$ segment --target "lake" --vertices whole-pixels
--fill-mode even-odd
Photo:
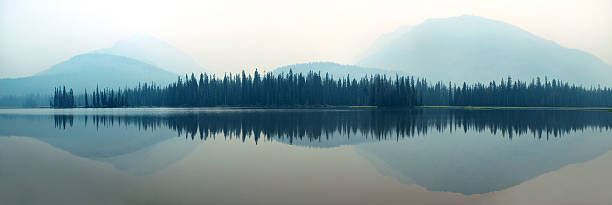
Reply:
[[[242,109],[220,108],[119,108],[115,109],[0,109],[0,204],[612,204],[612,113],[605,111],[566,110],[476,110],[454,109]]]

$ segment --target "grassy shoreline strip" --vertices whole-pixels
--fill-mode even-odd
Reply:
[[[455,109],[478,110],[594,110],[603,111],[607,110],[611,112],[612,112],[612,108],[608,107],[506,107],[500,106],[502,107],[490,106],[420,106],[421,108],[436,109]]]

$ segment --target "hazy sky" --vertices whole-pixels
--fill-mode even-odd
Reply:
[[[564,46],[587,51],[612,65],[612,0],[504,0],[500,1],[482,0],[451,1],[433,0],[426,1],[396,0],[306,0],[302,1],[274,0],[243,1],[237,0],[197,1],[151,1],[103,0],[99,1],[73,0],[0,0],[0,78],[26,76],[43,70],[52,65],[78,54],[101,48],[110,47],[118,40],[137,34],[148,34],[166,41],[189,54],[202,66],[216,72],[259,69],[270,70],[277,66],[312,61],[333,61],[341,63],[350,63],[380,35],[392,31],[401,26],[417,24],[429,18],[451,17],[466,14],[481,16],[513,24],[545,38],[555,41]]]

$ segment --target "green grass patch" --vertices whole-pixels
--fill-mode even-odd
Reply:
[[[506,107],[486,106],[420,106],[421,108],[440,109],[454,109],[477,110],[580,110],[601,111],[606,111],[612,112],[612,109],[608,107]]]
[[[377,108],[377,106],[349,106],[349,108]]]

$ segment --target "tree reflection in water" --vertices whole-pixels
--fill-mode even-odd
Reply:
[[[78,123],[82,123],[86,126],[104,127],[121,126],[137,127],[141,131],[153,130],[164,127],[176,131],[178,136],[194,139],[198,138],[204,140],[219,134],[230,139],[238,139],[244,141],[248,138],[253,138],[256,144],[262,137],[266,140],[278,139],[287,140],[290,144],[297,140],[306,140],[313,141],[329,139],[336,133],[342,136],[350,137],[354,135],[358,135],[377,140],[395,140],[427,134],[432,131],[449,133],[474,131],[479,132],[489,132],[494,135],[500,135],[511,139],[516,136],[529,135],[539,139],[549,139],[553,137],[560,137],[568,133],[590,129],[609,130],[612,126],[612,117],[608,112],[588,111],[531,110],[485,110],[439,109],[391,109],[387,110],[362,110],[358,111],[338,110],[305,110],[261,111],[229,112],[200,112],[160,115],[54,115],[55,128],[68,129]]]

